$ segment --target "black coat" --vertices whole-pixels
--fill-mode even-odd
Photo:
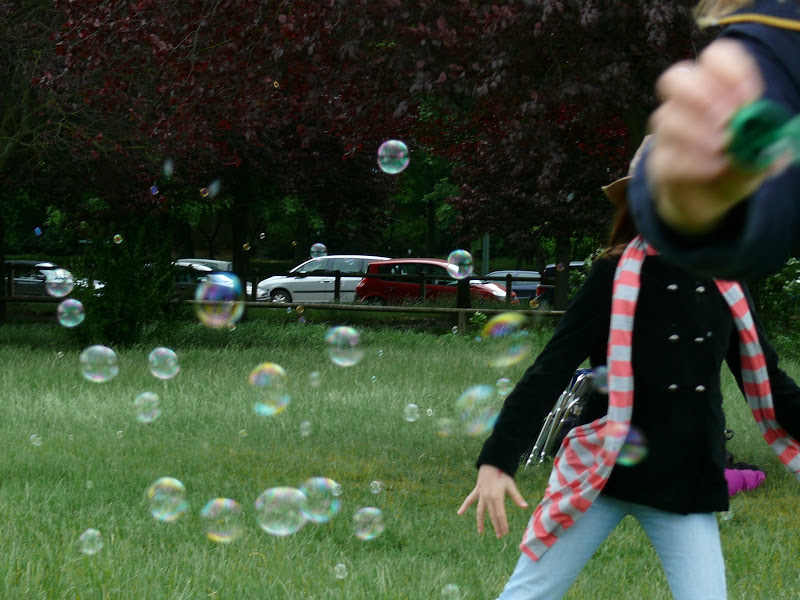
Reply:
[[[699,279],[657,257],[647,257],[641,270],[641,287],[634,320],[632,359],[634,375],[634,397],[632,423],[647,439],[648,456],[634,467],[616,465],[603,491],[606,495],[677,513],[708,512],[728,509],[728,490],[724,476],[725,444],[720,374],[723,360],[727,360],[741,387],[738,333],[728,306],[711,279]],[[591,366],[605,365],[610,318],[612,286],[617,260],[601,259],[594,264],[586,280],[556,328],[554,335],[505,401],[493,432],[485,443],[477,464],[491,464],[514,476],[522,454],[531,447],[543,421],[574,372],[588,356]],[[765,338],[759,321],[755,320],[767,362],[778,422],[794,437],[800,440],[800,389],[778,366],[778,357]],[[582,415],[582,423],[602,417],[608,410],[608,396],[592,393]]]

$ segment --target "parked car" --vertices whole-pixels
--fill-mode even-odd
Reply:
[[[210,268],[215,271],[224,271],[229,272],[233,270],[233,263],[229,261],[201,258],[183,258],[176,260],[174,264],[179,265],[183,265],[187,264],[192,265],[202,265]]]
[[[485,277],[490,278],[505,278],[509,273],[514,278],[527,278],[535,279],[535,281],[516,281],[516,279],[512,280],[512,290],[520,301],[529,299],[535,297],[537,289],[539,285],[540,275],[539,271],[513,270],[501,270],[491,272]],[[490,280],[496,283],[503,285],[503,281],[492,279]]]
[[[555,280],[557,269],[557,264],[553,263],[547,265],[541,273],[541,279],[536,291],[536,299],[540,304],[552,304],[554,297]],[[585,261],[571,261],[568,266],[568,270],[576,269],[585,274],[588,270]],[[570,284],[572,288],[575,284]]]
[[[356,287],[355,292],[356,298],[365,303],[392,304],[418,299],[420,295],[420,282],[410,277],[426,274],[426,299],[435,301],[440,298],[455,298],[457,291],[457,280],[451,277],[447,269],[448,261],[432,258],[415,258],[411,259],[394,259],[372,262],[366,272],[370,275],[374,274],[379,276],[364,278]],[[487,299],[497,301],[505,301],[506,297],[505,287],[496,283],[470,280],[470,286],[473,298]],[[396,275],[409,276],[409,279],[391,277]],[[512,302],[519,302],[512,290]]]
[[[333,272],[338,271],[342,274],[340,281],[340,301],[345,302],[353,302],[356,287],[371,262],[385,259],[389,257],[365,255],[332,255],[311,259],[295,267],[285,276],[273,276],[258,282],[257,300],[266,300],[274,302],[333,302],[335,279]]]
[[[194,299],[196,289],[198,284],[205,280],[209,274],[217,270],[203,264],[188,262],[176,261],[173,265],[175,272],[175,279],[174,288],[177,297],[183,299]]]
[[[45,285],[48,273],[61,267],[51,262],[35,260],[13,259],[5,261],[5,269],[3,277],[3,294],[8,290],[8,273],[13,270],[13,296],[26,296],[45,297],[49,295]],[[74,279],[74,285],[79,288],[88,286],[88,279]],[[104,284],[95,280],[93,283],[95,292],[103,288]]]

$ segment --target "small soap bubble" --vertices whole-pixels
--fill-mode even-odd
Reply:
[[[72,298],[67,298],[58,305],[57,312],[57,318],[59,323],[63,326],[69,328],[73,328],[81,324],[85,318],[84,305],[79,301]]]
[[[209,328],[219,329],[227,327],[232,323],[237,323],[243,314],[245,306],[242,284],[238,277],[232,273],[215,272],[208,275],[205,280],[199,283],[195,292],[196,312],[201,323]]]
[[[354,534],[359,540],[367,541],[375,539],[383,532],[385,528],[382,511],[374,507],[365,507],[357,510],[353,516],[353,522]]]
[[[321,383],[322,379],[321,375],[317,370],[309,374],[309,384],[313,387],[319,387]]]
[[[374,383],[377,381],[377,377],[374,375],[372,376],[371,377],[371,382]]]
[[[174,173],[175,168],[173,159],[167,158],[164,162],[162,166],[162,171],[163,175],[167,178],[171,178]]]
[[[136,411],[136,417],[138,421],[144,424],[148,424],[153,422],[158,419],[162,412],[159,405],[159,396],[152,392],[142,392],[134,401],[134,407]]]
[[[227,325],[227,329],[230,331],[235,331],[237,328],[237,324],[235,323],[228,323]]]
[[[242,249],[242,250],[246,252],[250,250],[251,248],[251,244],[248,242],[247,242],[243,244]]]
[[[111,348],[101,345],[94,345],[85,349],[81,354],[79,359],[83,376],[86,380],[98,383],[108,382],[119,374],[119,368],[116,354]]]
[[[306,323],[306,318],[302,316],[298,319],[298,323],[301,324],[301,325]]]
[[[437,435],[440,437],[448,437],[454,434],[456,427],[454,420],[450,418],[445,417],[437,420]]]
[[[261,232],[259,235],[259,239],[262,240],[264,240],[266,238],[266,234],[265,232]]]
[[[122,430],[118,430],[116,433],[116,436],[119,438],[123,437],[124,433]]]
[[[378,351],[378,355],[379,357],[383,357],[384,353],[383,349],[379,349]]]
[[[34,233],[37,237],[42,235],[43,231],[40,227],[39,228],[38,226],[34,228]]]
[[[47,270],[45,274],[45,287],[48,294],[54,297],[59,298],[65,297],[73,290],[74,284],[74,279],[72,275],[67,269],[60,268]]]
[[[61,359],[62,358],[64,357],[64,353],[63,351],[59,351],[57,354],[57,358]]]
[[[171,349],[164,347],[157,347],[150,352],[148,359],[150,373],[155,377],[162,380],[167,380],[176,376],[180,370],[177,354]]]
[[[286,309],[286,313],[288,314],[292,314],[292,309],[291,307],[287,307]]]
[[[85,484],[86,488],[89,489],[93,489],[94,486],[93,481],[89,480],[87,480]]]
[[[297,241],[292,241],[291,244],[293,246],[297,246]]]
[[[441,594],[442,600],[461,600],[462,596],[458,586],[452,583],[447,583],[442,589]]]
[[[608,367],[601,365],[594,368],[592,375],[593,386],[596,391],[602,394],[608,394],[609,390],[608,373]]]
[[[434,414],[434,410],[432,408],[428,408],[426,411],[426,415],[431,418]]]
[[[340,326],[329,329],[325,335],[325,341],[328,345],[328,353],[331,360],[334,364],[344,367],[348,367],[356,365],[363,357],[363,351],[358,346],[360,335],[354,328],[347,326]]]
[[[459,249],[451,252],[448,257],[448,261],[447,270],[451,277],[458,280],[464,279],[470,276],[474,270],[474,262],[471,255],[467,250]]]
[[[150,194],[154,196],[158,194],[159,192],[158,186],[154,185],[150,187]]]
[[[217,196],[221,190],[221,181],[217,179],[212,181],[207,188],[207,196],[213,198]]]
[[[228,498],[216,498],[211,500],[201,509],[200,516],[205,525],[206,537],[211,541],[224,544],[232,542],[240,536],[244,530],[242,507],[235,501]]]
[[[498,396],[504,397],[508,395],[513,389],[513,385],[510,379],[503,377],[498,380],[495,385],[497,392]]]
[[[304,313],[304,309],[305,310],[303,305],[300,305],[296,307],[296,311],[297,313],[302,315]]]
[[[281,366],[274,363],[263,363],[250,372],[248,381],[257,395],[253,405],[255,413],[261,416],[274,416],[284,411],[291,401],[288,392],[288,379],[284,370]]]
[[[565,267],[563,263],[558,263],[556,266],[556,270],[560,272],[561,271],[563,271]]]
[[[301,510],[307,520],[317,523],[323,523],[327,522],[339,512],[341,507],[341,502],[333,491],[338,484],[334,480],[324,477],[313,477],[304,482],[298,489],[304,494],[307,499]]]
[[[31,434],[28,439],[30,444],[37,447],[42,446],[43,442],[42,438],[37,434]]]
[[[202,198],[208,197],[209,193],[208,188],[202,187],[204,188],[200,188],[199,192]]]
[[[343,579],[347,577],[348,570],[346,565],[342,563],[338,563],[334,568],[334,576],[338,579]]]
[[[327,248],[324,244],[320,243],[316,243],[311,246],[310,251],[310,256],[313,258],[317,258],[327,256]]]
[[[113,240],[114,244],[118,245],[122,243],[123,242],[123,238],[120,234],[116,234],[115,236],[114,234]]]
[[[540,304],[538,300],[534,298],[529,301],[529,308],[534,310],[539,308]]]
[[[248,434],[246,429],[241,429],[238,433],[239,437],[242,438],[246,437]]]
[[[733,519],[734,515],[734,513],[730,510],[726,510],[728,511],[721,511],[718,513],[719,517],[722,521],[727,522]]]
[[[306,421],[301,422],[299,428],[301,437],[307,437],[311,435],[313,426],[310,421]]]
[[[172,523],[181,517],[188,509],[188,503],[186,499],[186,492],[184,484],[175,478],[167,477],[162,477],[155,481],[147,490],[146,496],[150,506],[150,513],[156,520],[167,523]]]
[[[409,422],[415,422],[419,417],[419,407],[415,404],[412,403],[405,406],[404,411],[404,419]]]
[[[87,556],[91,556],[97,554],[103,547],[102,533],[98,530],[93,528],[88,528],[79,536],[78,541],[80,551]]]
[[[284,537],[295,533],[306,524],[306,518],[302,510],[306,507],[307,497],[299,489],[287,487],[274,487],[266,490],[260,495],[255,502],[256,520],[262,529],[273,536]]]
[[[380,481],[375,480],[370,483],[370,492],[374,494],[378,494],[380,493],[382,489],[382,485]]]
[[[278,82],[277,80],[273,82],[273,87],[277,89],[281,86],[280,85],[279,80]]]
[[[635,427],[631,426],[628,431],[625,441],[622,446],[617,457],[617,464],[628,467],[637,465],[648,455],[648,447],[646,438],[642,432]]]
[[[453,326],[451,330],[451,333],[455,335],[456,334],[458,334],[459,330],[458,326]]]
[[[526,325],[526,318],[523,314],[516,312],[506,312],[495,316],[487,322],[482,331],[481,338],[488,341],[492,357],[487,363],[491,366],[501,368],[509,367],[518,364],[528,356],[533,348],[528,332],[522,328]]]
[[[478,436],[487,433],[494,425],[499,414],[500,402],[493,386],[481,384],[468,388],[458,399],[456,403],[465,432],[472,436]]]
[[[378,150],[378,165],[383,172],[392,175],[402,172],[408,165],[410,161],[409,153],[406,144],[399,140],[387,140],[381,144]]]
[[[341,484],[337,483],[336,482],[332,489],[332,494],[337,497],[341,495],[343,491]]]

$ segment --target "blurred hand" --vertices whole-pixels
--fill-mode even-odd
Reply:
[[[751,194],[770,173],[744,173],[733,168],[726,154],[726,149],[730,141],[727,127],[732,117],[739,108],[759,98],[763,93],[764,85],[756,62],[740,43],[730,40],[717,40],[701,53],[697,61],[685,61],[674,65],[659,77],[656,88],[663,104],[651,115],[650,128],[655,135],[647,160],[647,174],[659,215],[672,226],[687,233],[701,233],[713,229],[731,207]]]
[[[476,517],[478,534],[483,534],[485,513],[488,507],[490,519],[498,539],[509,532],[505,509],[505,499],[506,493],[519,508],[527,508],[528,504],[517,489],[513,479],[502,471],[494,466],[484,464],[479,468],[476,486],[466,498],[457,512],[459,516],[463,515],[471,505],[477,501]]]

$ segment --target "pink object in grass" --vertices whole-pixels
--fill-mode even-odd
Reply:
[[[725,476],[728,484],[729,496],[733,496],[740,491],[751,491],[758,487],[765,480],[765,473],[759,470],[739,469],[731,469],[725,468]]]

